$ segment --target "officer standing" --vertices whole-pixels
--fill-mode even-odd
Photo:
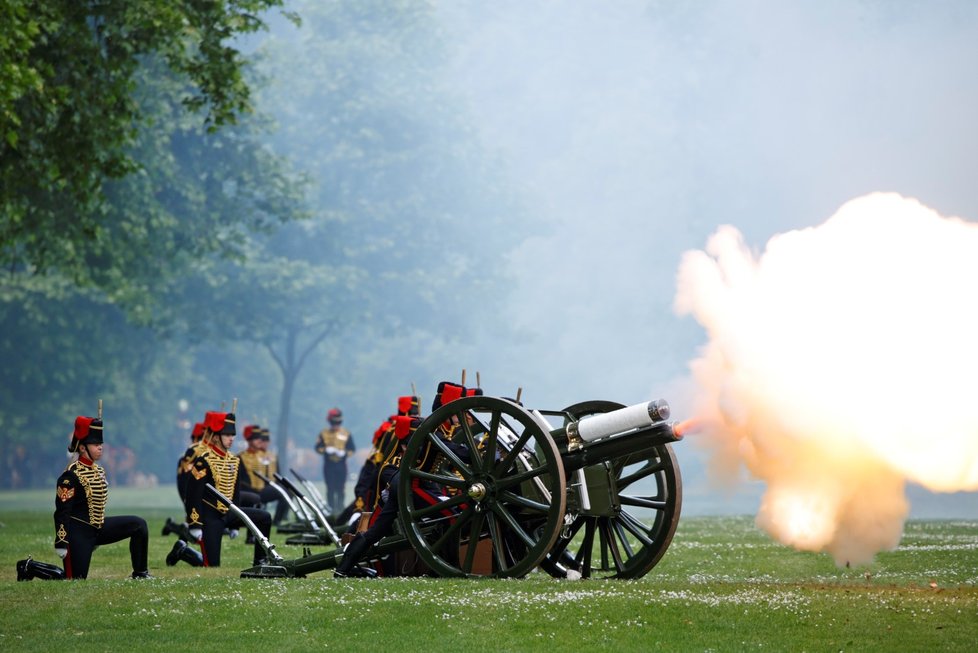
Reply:
[[[17,563],[18,580],[29,580],[35,577],[46,578],[86,579],[88,575],[92,555],[96,547],[128,539],[132,566],[132,578],[151,578],[147,564],[148,542],[148,528],[145,520],[135,515],[106,517],[105,512],[108,495],[108,486],[104,468],[97,464],[103,454],[103,426],[100,401],[98,418],[82,416],[76,418],[68,451],[77,455],[77,459],[68,465],[57,481],[54,518],[55,528],[54,546],[64,565],[63,576],[56,573],[56,567],[28,559]]]
[[[323,471],[327,494],[327,502],[331,511],[341,511],[345,505],[344,494],[347,472],[347,458],[355,453],[356,449],[351,433],[342,426],[343,416],[340,408],[331,408],[326,415],[329,426],[320,432],[314,449],[323,456],[324,462]]]

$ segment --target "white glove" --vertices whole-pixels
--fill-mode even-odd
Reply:
[[[389,498],[389,488],[385,488],[381,493],[381,498],[383,503],[387,502]]]
[[[338,451],[335,447],[329,446],[325,447],[325,452],[330,455],[334,455],[338,453]]]
[[[230,529],[228,533],[229,538],[233,540],[237,537],[239,533],[238,529]]]
[[[66,548],[55,548],[56,553],[61,559],[65,559],[68,553],[68,549]]]
[[[353,527],[357,523],[361,516],[361,512],[354,512],[351,517],[348,521],[348,526]]]
[[[194,539],[199,542],[202,538],[202,528],[191,528],[189,532]]]
[[[344,450],[337,450],[335,454],[336,456],[340,458],[344,458],[346,455],[346,451]]]

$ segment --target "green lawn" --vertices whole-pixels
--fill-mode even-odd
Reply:
[[[108,514],[140,514],[151,524],[150,568],[156,580],[129,581],[128,548],[122,543],[100,548],[94,555],[89,581],[15,583],[15,561],[29,554],[52,563],[52,492],[0,493],[0,651],[178,651],[201,647],[243,651],[309,651],[315,649],[417,651],[743,651],[974,651],[978,640],[978,521],[910,521],[899,550],[881,554],[871,567],[839,570],[828,556],[796,552],[773,543],[746,518],[691,518],[682,520],[672,546],[652,573],[637,581],[557,581],[539,573],[522,580],[460,580],[422,579],[334,580],[329,571],[294,580],[242,580],[237,573],[250,564],[251,549],[240,540],[224,542],[224,568],[165,567],[164,557],[175,539],[159,535],[165,516],[178,516],[173,488],[134,490],[114,488]],[[298,548],[284,546],[284,536],[272,536],[286,558],[300,555]]]

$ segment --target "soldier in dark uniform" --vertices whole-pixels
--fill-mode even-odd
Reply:
[[[196,457],[193,463],[187,488],[187,522],[191,530],[200,542],[203,567],[220,567],[222,537],[226,529],[236,529],[245,525],[230,509],[205,488],[208,483],[237,505],[240,499],[243,477],[245,473],[241,460],[229,451],[236,433],[234,413],[209,412],[205,419],[205,426],[212,434],[205,451]],[[267,511],[256,508],[242,507],[241,509],[266,537],[271,533],[271,516]],[[254,548],[253,565],[260,565],[265,563],[265,552],[256,541]],[[189,547],[177,550],[181,539],[168,556],[167,564],[175,564]]]
[[[336,519],[339,524],[348,523],[356,514],[373,510],[377,502],[377,489],[379,473],[384,462],[397,453],[398,441],[394,433],[394,424],[396,415],[420,416],[419,400],[418,396],[400,396],[398,400],[398,412],[383,422],[373,434],[372,447],[360,471],[354,490],[355,498]]]
[[[191,433],[191,444],[178,461],[176,475],[176,482],[178,493],[182,503],[185,501],[187,483],[188,485],[189,472],[194,459],[206,448],[206,444],[203,440],[205,430],[205,426],[203,422],[199,422],[195,424]]]
[[[327,502],[331,510],[335,512],[340,511],[345,504],[344,496],[347,473],[347,460],[356,450],[351,433],[342,426],[343,418],[342,412],[337,408],[331,408],[327,414],[328,428],[324,429],[319,433],[315,447],[316,452],[323,455],[324,464],[323,471],[327,494]]]
[[[68,466],[58,479],[54,514],[55,534],[54,546],[64,565],[64,579],[87,579],[92,555],[96,547],[128,539],[132,566],[132,578],[151,578],[147,563],[148,541],[148,528],[144,519],[136,516],[105,517],[105,510],[108,497],[108,486],[104,469],[97,464],[103,453],[103,424],[101,418],[80,416],[76,418],[68,452],[78,453],[78,458]],[[48,564],[42,567],[30,558],[17,563],[18,580],[29,580],[34,577],[57,578]]]
[[[202,422],[196,422],[191,433],[191,444],[177,462],[176,475],[176,485],[182,506],[185,504],[186,489],[190,466],[195,458],[204,449],[203,437],[206,429]],[[162,530],[162,535],[177,534],[180,538],[188,541],[194,539],[190,536],[188,526],[184,523],[176,522],[168,517]]]
[[[244,437],[248,445],[246,450],[238,454],[247,473],[244,479],[246,488],[257,495],[261,506],[265,506],[273,502],[277,503],[272,525],[278,525],[284,518],[288,510],[288,505],[272,487],[268,485],[261,477],[272,478],[278,471],[277,459],[276,454],[268,450],[270,439],[269,430],[258,425],[250,425],[244,429]]]
[[[398,444],[395,454],[387,459],[379,472],[378,484],[383,488],[379,510],[374,510],[369,527],[364,533],[357,534],[346,547],[342,560],[333,573],[335,577],[373,577],[373,573],[357,565],[373,544],[392,533],[399,510],[397,491],[399,476],[400,459],[406,447],[407,439],[423,421],[419,416],[397,415],[394,430]],[[448,382],[441,382],[438,387],[432,410],[461,397],[481,394],[481,390],[469,390],[462,386]],[[414,501],[419,505],[433,505],[441,501],[441,488],[429,482],[417,482],[413,488]],[[439,437],[463,460],[470,460],[466,447],[451,441],[451,432],[442,428],[454,430],[454,425],[441,425],[439,429]],[[434,446],[429,442],[419,456],[418,469],[428,471],[436,465],[439,454]]]

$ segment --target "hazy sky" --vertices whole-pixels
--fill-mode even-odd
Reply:
[[[978,6],[972,2],[851,1],[845,2],[704,1],[700,2],[496,0],[492,2],[441,2],[438,8],[460,54],[452,63],[455,85],[466,98],[487,143],[502,152],[515,180],[526,187],[531,210],[548,229],[513,253],[508,262],[519,275],[519,286],[508,312],[527,335],[483,364],[483,377],[526,386],[527,400],[547,409],[594,397],[633,403],[661,393],[681,407],[677,387],[704,337],[698,323],[672,312],[677,265],[684,250],[702,247],[719,225],[733,224],[758,251],[777,233],[822,223],[849,199],[880,189],[916,198],[941,213],[978,221],[978,185],[970,178],[978,166]]]

